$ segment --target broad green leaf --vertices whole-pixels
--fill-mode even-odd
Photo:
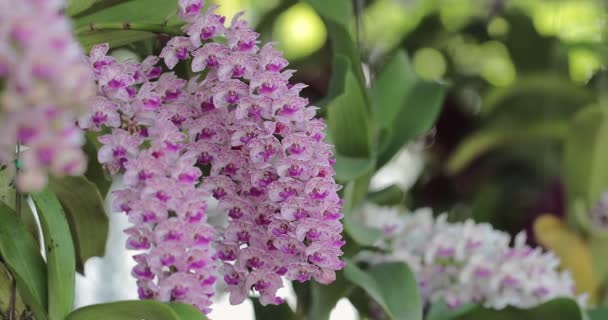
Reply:
[[[349,157],[335,154],[336,162],[334,166],[335,173],[335,179],[342,181],[350,181],[359,177],[373,169],[374,165],[373,160],[369,158]]]
[[[564,298],[557,298],[533,308],[527,309],[521,309],[510,307],[499,310],[483,308],[479,306],[463,315],[454,319],[456,320],[543,320],[555,319],[574,320],[583,320],[583,312],[575,300]]]
[[[452,320],[468,312],[477,307],[477,305],[473,304],[465,304],[456,308],[449,308],[445,302],[438,302],[432,304],[427,315],[426,314],[425,320]]]
[[[86,177],[98,187],[103,199],[107,194],[107,193],[110,188],[112,183],[106,174],[106,172],[100,163],[98,162],[97,157],[98,150],[100,146],[97,140],[98,135],[91,132],[87,132],[86,135],[86,142],[83,148],[84,151],[87,155],[88,159],[87,170],[85,174]]]
[[[104,30],[102,31],[95,31],[79,34],[77,37],[85,51],[89,51],[94,45],[102,43],[108,43],[113,48],[123,46],[135,42],[150,39],[156,36],[154,33],[145,31],[129,30]]]
[[[45,191],[37,193],[31,195],[37,209],[43,232],[47,262],[48,296],[48,306],[49,318],[53,320],[63,320],[72,309],[74,301],[75,271],[76,264],[75,257],[75,250],[66,216],[57,198],[52,192]]]
[[[366,271],[361,270],[352,261],[348,261],[344,270],[345,276],[349,281],[365,290],[383,309],[389,319],[400,320],[422,320],[422,304],[420,295],[418,291],[418,284],[414,275],[406,264],[402,263],[385,263],[372,266]]]
[[[129,1],[124,1],[87,15],[79,17],[74,22],[76,29],[91,23],[110,22],[137,22],[162,23],[166,21],[177,13],[178,5],[178,1],[156,0],[133,0]]]
[[[553,74],[542,74],[532,74],[519,77],[514,81],[512,85],[505,87],[495,87],[488,91],[483,98],[483,102],[481,111],[483,115],[492,113],[503,107],[508,108],[511,104],[513,98],[524,96],[528,97],[530,96],[551,97],[569,101],[568,105],[585,105],[591,103],[594,99],[593,93],[587,89],[576,85],[567,78],[558,76]]]
[[[370,180],[373,175],[373,167],[363,175],[354,180],[347,183],[344,190],[344,202],[343,211],[347,216],[357,208],[367,196],[369,187]]]
[[[206,320],[207,318],[203,315],[201,311],[189,304],[179,303],[168,303],[168,306],[172,308],[173,310],[178,316],[180,320]]]
[[[399,186],[395,185],[392,185],[380,190],[372,192],[367,195],[367,200],[377,204],[386,206],[391,205],[395,205],[399,204],[403,202],[405,198],[405,194]]]
[[[16,279],[20,294],[24,301],[32,310],[37,320],[43,320],[47,319],[46,313],[47,307],[47,282],[46,265],[40,253],[38,245],[34,239],[27,231],[17,216],[14,210],[3,203],[0,203],[0,255],[4,262]]]
[[[336,272],[336,280],[330,285],[323,285],[316,282],[311,282],[311,300],[309,309],[307,319],[324,320],[328,320],[331,312],[339,300],[344,297],[348,296],[351,291],[354,287],[344,277],[343,271]]]
[[[608,189],[608,149],[605,145],[608,140],[608,109],[604,106],[592,106],[581,110],[572,121],[567,137],[564,155],[564,172],[569,199],[584,198],[588,207],[592,206],[599,198],[602,192]]]
[[[480,130],[465,139],[450,156],[446,165],[446,169],[449,174],[454,174],[466,168],[475,159],[492,149],[511,143],[524,143],[532,141],[545,140],[561,140],[568,134],[568,125],[566,122],[554,121],[543,123],[535,123],[521,127],[507,126],[498,126]]]
[[[0,171],[0,201],[12,208],[14,211],[16,204],[16,191],[13,179],[11,179],[7,170]],[[21,220],[37,243],[39,243],[40,237],[39,238],[38,224],[35,216],[29,205],[27,203],[27,196],[21,195],[20,202],[21,200]]]
[[[363,158],[370,157],[372,151],[371,142],[372,135],[370,125],[370,120],[371,116],[366,105],[363,90],[352,73],[347,69],[342,79],[344,83],[344,92],[328,104],[327,109],[328,118],[327,121],[329,132],[339,154],[350,157],[359,157]],[[348,59],[343,56],[337,56],[334,64],[349,65]]]
[[[268,320],[272,319],[291,320],[296,320],[297,318],[294,312],[286,302],[280,305],[268,305],[264,306],[260,303],[258,298],[251,298],[253,304],[255,316],[255,320]]]
[[[342,56],[347,58],[350,64],[348,68],[352,71],[360,86],[365,88],[365,77],[361,65],[360,51],[355,42],[352,33],[348,27],[332,21],[326,21],[326,25],[330,36],[332,51],[335,58]],[[366,92],[362,92],[367,102],[369,98],[367,97]]]
[[[124,320],[182,320],[179,316],[169,305],[159,302],[151,300],[139,300],[135,301],[124,301],[87,306],[74,311],[67,316],[64,320],[97,320],[101,319]]]
[[[405,52],[400,50],[382,69],[377,76],[371,88],[371,96],[373,108],[379,129],[391,129],[398,115],[405,104],[406,99],[419,80],[416,75]]]
[[[437,83],[419,81],[413,88],[407,96],[404,103],[399,111],[393,119],[391,127],[386,128],[381,139],[380,152],[378,158],[377,167],[381,167],[385,164],[411,139],[423,134],[431,128],[440,112],[443,102],[445,91],[445,87]]]
[[[379,230],[371,228],[353,219],[347,214],[342,220],[344,227],[345,231],[358,245],[363,246],[374,246],[380,238],[382,234]]]
[[[88,9],[96,3],[102,1],[100,0],[68,0],[67,2],[66,13],[68,16],[74,16]]]
[[[324,18],[332,21],[346,27],[350,24],[353,13],[352,2],[349,0],[334,0],[330,1],[322,0],[305,0],[309,4]]]
[[[591,310],[587,312],[589,320],[603,320],[608,319],[608,308],[599,308],[601,309],[597,309]]]
[[[105,251],[105,245],[108,233],[109,226],[103,200],[99,191],[95,185],[83,176],[77,177],[66,177],[59,179],[51,178],[49,185],[49,189],[54,192],[62,205],[67,216],[72,236],[76,249],[76,267],[79,272],[83,272],[84,261],[93,256],[103,256]]]

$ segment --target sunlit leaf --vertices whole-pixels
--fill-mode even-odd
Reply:
[[[499,310],[478,307],[467,313],[455,319],[456,320],[536,320],[553,319],[584,320],[583,316],[583,312],[575,300],[564,298],[558,298],[529,309],[521,309],[510,307]]]
[[[109,303],[92,305],[81,308],[74,311],[67,316],[65,320],[94,320],[101,319],[124,320],[182,320],[178,314],[168,305],[163,303],[151,300],[140,300],[136,301],[124,301]]]

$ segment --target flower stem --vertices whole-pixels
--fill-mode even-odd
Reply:
[[[16,279],[13,274],[12,279],[9,307],[8,314],[8,320],[17,320],[16,307],[16,294],[17,288]],[[21,209],[21,194],[15,186],[15,209],[17,217],[20,217]],[[20,154],[20,145],[21,144],[17,143],[16,148],[15,165],[16,169],[15,179],[16,181],[20,170],[19,156]]]
[[[116,30],[129,30],[146,31],[156,33],[166,34],[175,36],[184,34],[181,30],[179,25],[173,26],[169,26],[165,24],[154,24],[150,23],[128,22],[120,23],[122,22],[99,22],[97,23],[91,23],[76,29],[75,33],[78,35],[82,35],[88,33],[97,31]]]

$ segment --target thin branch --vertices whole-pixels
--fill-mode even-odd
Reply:
[[[97,23],[91,23],[76,29],[75,32],[78,35],[82,35],[97,31],[116,30],[127,30],[146,31],[154,33],[165,34],[175,36],[182,35],[184,31],[181,31],[180,26],[169,26],[165,24],[157,24],[133,22],[134,23],[128,22],[99,22]]]

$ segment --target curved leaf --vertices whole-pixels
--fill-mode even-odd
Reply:
[[[599,199],[602,192],[608,188],[608,150],[605,146],[605,143],[608,139],[608,109],[604,106],[594,106],[583,109],[579,112],[571,123],[565,148],[564,157],[564,170],[568,194],[571,199],[575,199],[580,197],[584,199],[587,206],[591,206]]]
[[[295,314],[288,304],[284,303],[280,305],[268,305],[264,306],[260,303],[258,298],[251,298],[253,305],[254,309],[255,319],[258,320],[276,319],[293,320],[297,319]]]
[[[335,173],[335,179],[342,181],[350,181],[355,179],[359,177],[368,172],[374,168],[374,163],[372,159],[368,158],[351,157],[343,156],[339,154],[335,154],[336,162],[334,166]]]
[[[350,0],[334,0],[330,1],[322,0],[306,0],[320,15],[326,19],[330,20],[343,26],[347,26],[351,23],[351,18],[353,15],[353,11],[352,4]]]
[[[123,46],[135,42],[150,39],[156,36],[154,33],[145,31],[131,30],[104,30],[102,31],[95,31],[79,34],[77,37],[85,51],[89,51],[94,45],[102,43],[108,43],[113,48]]]
[[[168,303],[168,306],[171,307],[181,320],[206,320],[207,318],[202,314],[200,310],[191,305],[182,303]]]
[[[96,3],[100,1],[101,0],[68,0],[67,2],[66,13],[68,16],[74,16],[88,9]]]
[[[310,283],[311,289],[311,299],[307,317],[308,319],[323,320],[329,319],[330,314],[339,300],[344,297],[349,295],[349,294],[354,287],[344,278],[344,271],[340,271],[336,273],[336,280],[330,285],[324,285],[314,282]],[[265,320],[270,318],[260,318],[257,320]]]
[[[97,160],[97,155],[99,147],[99,143],[97,139],[99,135],[95,133],[91,132],[86,132],[86,142],[84,146],[83,145],[83,150],[87,155],[88,160],[87,169],[85,176],[92,182],[97,186],[104,199],[111,186],[112,182],[108,177],[105,170],[102,166]]]
[[[69,226],[64,212],[58,200],[54,194],[48,191],[45,191],[31,195],[37,209],[43,231],[47,263],[48,292],[49,318],[53,320],[62,320],[72,309],[74,298],[75,274],[75,251],[70,232]]]
[[[466,168],[470,163],[481,155],[490,150],[509,143],[517,143],[528,142],[536,140],[553,139],[564,139],[568,132],[568,124],[565,122],[536,123],[523,127],[513,127],[511,126],[490,128],[481,130],[466,138],[464,140],[450,156],[447,162],[446,169],[449,174],[454,174]]]
[[[425,320],[451,320],[455,319],[460,316],[469,312],[478,306],[474,304],[465,304],[456,308],[449,308],[445,302],[438,302],[432,304],[427,315],[426,314]]]
[[[156,0],[132,0],[130,1],[123,1],[94,12],[77,18],[74,23],[76,28],[82,27],[91,23],[110,22],[139,22],[162,23],[168,20],[171,16],[175,16],[178,8],[178,1]]]
[[[521,309],[510,307],[500,310],[490,309],[484,308],[479,306],[473,310],[455,319],[459,320],[511,320],[515,319],[520,320],[536,320],[555,319],[584,320],[583,312],[575,300],[564,298],[557,298],[533,308],[527,309]]]
[[[381,306],[386,314],[390,319],[419,320],[423,319],[421,298],[418,290],[418,284],[414,275],[406,264],[394,262],[375,265],[371,267],[366,271],[360,270],[353,262],[348,261],[344,270],[345,276],[348,280],[362,288]]]
[[[0,200],[14,210],[15,209],[16,191],[14,184],[6,169],[2,171],[0,171]],[[25,195],[21,195],[21,219],[25,226],[37,243],[39,243],[40,238],[39,234],[38,225],[36,218],[29,205],[26,205],[27,201],[27,197]]]
[[[66,213],[72,236],[76,249],[76,267],[79,272],[83,272],[84,261],[93,256],[103,256],[105,252],[105,246],[109,227],[108,218],[105,212],[104,203],[99,191],[95,185],[83,176],[77,177],[65,177],[61,179],[50,178],[49,189],[55,193]]]
[[[46,315],[47,303],[47,282],[46,265],[40,253],[38,245],[34,239],[27,231],[24,226],[18,218],[14,210],[0,202],[0,245],[0,253],[5,263],[11,272],[16,278],[19,291],[24,301],[32,310],[37,320],[43,320],[47,319]]]
[[[160,302],[149,300],[136,300],[132,301],[124,301],[87,306],[74,311],[67,316],[64,320],[97,320],[101,319],[124,320],[181,320],[177,313],[168,305]]]
[[[0,262],[0,318],[4,319],[8,318],[8,311],[11,305],[11,292],[13,284],[12,278],[10,274],[8,269]],[[24,319],[27,311],[21,296],[18,293],[15,298],[14,310],[17,315],[18,319]]]

